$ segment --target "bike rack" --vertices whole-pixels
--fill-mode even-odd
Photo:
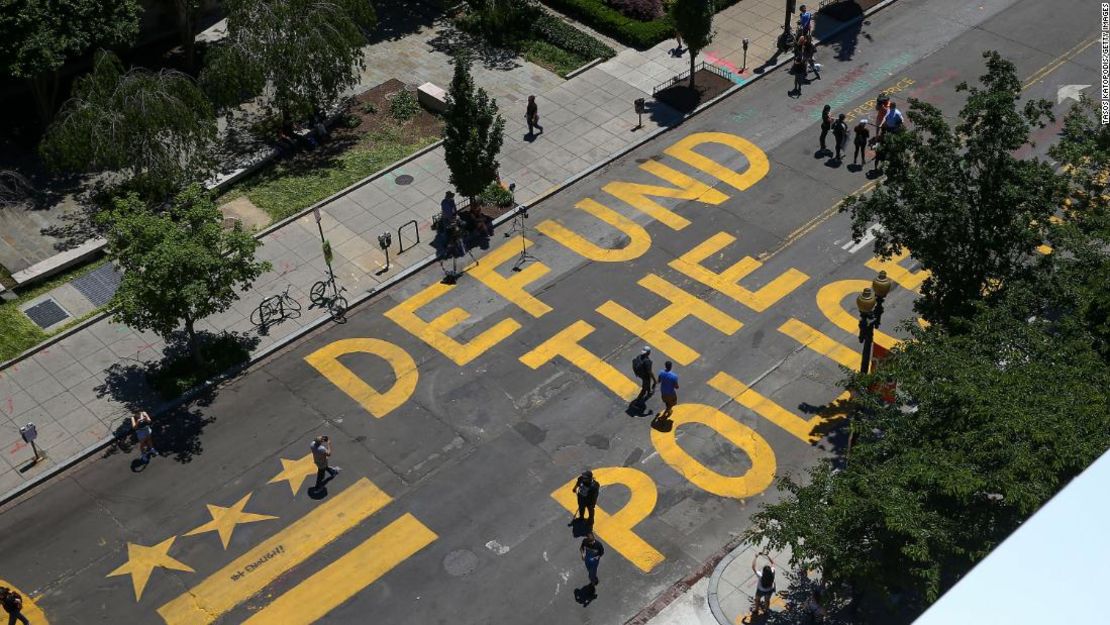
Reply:
[[[397,231],[397,237],[399,248],[398,254],[402,253],[407,249],[411,249],[420,243],[420,238],[418,225],[415,219],[402,224]],[[405,248],[402,236],[403,229],[411,224],[416,239],[412,246]]]

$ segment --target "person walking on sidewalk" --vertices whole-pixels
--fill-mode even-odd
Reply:
[[[841,113],[833,124],[833,132],[835,144],[835,154],[834,158],[839,163],[842,159],[842,152],[846,145],[849,129],[845,119],[845,114]]]
[[[866,150],[870,133],[867,120],[864,118],[860,118],[857,123],[854,129],[854,147],[853,164],[856,164],[857,158],[862,159],[862,165],[866,165]]]
[[[139,444],[142,462],[147,463],[151,457],[158,454],[157,450],[153,447],[152,428],[152,420],[149,414],[145,411],[140,411],[131,416],[131,426],[137,437]]]
[[[820,151],[822,155],[828,152],[826,140],[827,140],[827,136],[831,129],[833,121],[831,114],[831,106],[827,104],[823,107],[821,115]]]
[[[600,484],[593,476],[592,471],[586,470],[578,478],[572,490],[577,495],[577,510],[568,526],[573,525],[574,521],[579,518],[586,520],[588,524],[592,525],[594,518],[594,513],[600,489]],[[587,519],[585,513],[589,512],[589,518]]]
[[[677,28],[674,28],[674,35],[676,42],[676,48],[672,50],[672,56],[681,57],[683,53],[683,43],[681,35]]]
[[[536,103],[534,95],[529,95],[526,111],[526,119],[529,131],[529,136],[536,137],[534,128],[538,128],[541,134],[545,131],[539,123],[538,105]]]
[[[597,574],[599,563],[601,558],[604,554],[604,547],[602,543],[596,539],[593,533],[589,533],[583,540],[580,547],[580,554],[587,570],[591,587],[600,584]]]
[[[316,436],[310,447],[314,462],[318,470],[314,488],[318,490],[323,486],[325,479],[325,474],[332,478],[337,476],[341,470],[339,467],[333,467],[329,466],[329,460],[332,453],[329,437],[326,435]]]
[[[800,5],[799,26],[799,31],[803,34],[808,36],[812,30],[813,22],[813,14],[808,10],[806,5]]]
[[[642,351],[633,361],[633,373],[641,380],[642,386],[639,394],[633,403],[643,405],[654,391],[657,381],[653,369],[653,364],[650,358],[651,348],[645,345]]]
[[[752,562],[752,571],[758,575],[756,591],[754,601],[752,616],[756,616],[759,612],[762,605],[762,609],[769,612],[770,608],[770,601],[775,591],[775,564],[772,558],[767,553],[757,553]],[[766,556],[770,564],[763,567],[761,572],[757,572],[756,568],[758,560],[761,555]]]
[[[666,361],[664,365],[664,370],[658,374],[658,384],[660,388],[661,398],[664,404],[664,410],[652,421],[665,421],[671,416],[674,406],[678,403],[677,390],[679,387],[679,379],[677,374],[671,370],[673,366],[672,361]]]
[[[21,613],[23,605],[21,594],[5,587],[0,587],[0,603],[9,617],[8,622],[9,625],[14,625],[17,620],[26,625],[30,625],[30,621]]]

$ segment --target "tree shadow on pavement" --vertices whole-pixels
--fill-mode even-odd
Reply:
[[[486,70],[508,71],[523,66],[518,54],[513,50],[491,46],[482,39],[461,31],[446,19],[437,20],[436,26],[437,30],[436,35],[427,42],[430,47],[439,52],[453,57],[458,51],[463,50],[469,51],[474,59],[480,62]]]
[[[814,30],[815,36],[823,45],[833,49],[836,53],[834,58],[839,61],[850,61],[854,57],[858,44],[858,40],[865,22],[863,18],[863,9],[856,1],[843,1],[825,6],[818,12]],[[834,35],[830,34],[834,31],[846,23],[845,29]],[[830,35],[835,38],[826,41]],[[865,39],[870,37],[864,33]]]
[[[384,41],[396,41],[434,25],[442,16],[442,11],[427,2],[416,0],[407,0],[402,2],[398,1],[379,2],[374,4],[377,17],[377,26],[368,39],[370,45]]]

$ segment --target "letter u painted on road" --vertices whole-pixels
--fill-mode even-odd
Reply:
[[[335,341],[305,357],[305,361],[374,416],[380,418],[402,405],[414,392],[419,376],[415,362],[405,350],[390,342],[372,338],[354,338]],[[376,389],[338,360],[341,356],[359,353],[370,354],[384,359],[392,368],[395,380],[392,386],[383,392]]]

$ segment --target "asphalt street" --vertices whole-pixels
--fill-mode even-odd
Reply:
[[[837,202],[873,182],[866,173],[817,155],[817,115],[826,101],[855,121],[880,89],[931,102],[953,116],[962,101],[954,86],[983,74],[982,50],[999,49],[1030,81],[1027,96],[1055,99],[1059,85],[1096,83],[1097,2],[919,0],[897,3],[822,50],[823,75],[791,98],[792,77],[774,73],[539,204],[529,212],[525,270],[512,272],[522,242],[501,232],[454,287],[441,285],[441,268],[432,267],[349,314],[348,322],[316,331],[175,414],[170,453],[137,472],[135,450],[92,459],[10,506],[0,516],[0,577],[33,597],[45,623],[334,623],[511,624],[623,623],[741,532],[760,504],[776,497],[775,477],[799,474],[838,443],[836,400],[844,365],[857,366],[854,296],[883,267],[895,278],[879,343],[894,344],[923,275],[910,258],[880,265],[867,242],[853,243]],[[575,591],[587,584],[569,511],[571,480],[588,467],[603,481],[596,532],[606,546],[596,598],[582,606]],[[627,402],[637,391],[629,363],[645,344],[652,346],[656,368],[672,359],[682,380],[673,423],[656,429]],[[341,474],[316,492],[308,442],[317,434],[330,434]],[[1053,127],[1037,134],[1041,153],[1056,131]]]

